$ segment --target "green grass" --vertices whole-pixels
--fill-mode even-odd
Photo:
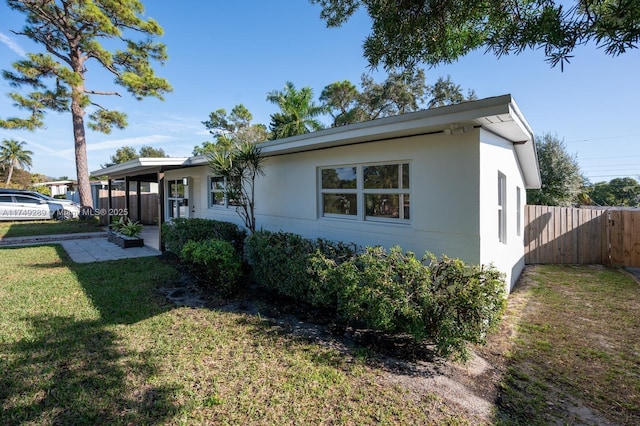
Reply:
[[[530,268],[527,281],[511,297],[507,317],[515,330],[509,368],[502,382],[502,395],[498,418],[506,424],[566,424],[597,423],[580,407],[587,407],[605,418],[620,424],[640,424],[640,285],[622,270],[596,267],[547,265]]]
[[[170,308],[155,293],[156,287],[177,274],[171,267],[154,257],[87,264],[73,264],[59,245],[0,249],[0,395],[0,424],[335,424],[464,424],[466,419],[452,414],[440,399],[432,395],[418,396],[383,382],[384,371],[369,366],[359,359],[326,347],[289,337],[260,317],[202,309]]]
[[[45,221],[28,221],[0,222],[0,238],[61,234],[65,234],[91,232],[97,232],[103,229],[94,221],[89,221],[69,220],[65,221],[47,220]]]

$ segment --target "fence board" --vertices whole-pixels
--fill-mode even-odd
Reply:
[[[568,264],[607,264],[640,267],[640,209],[584,209],[527,205],[525,211],[525,263]]]
[[[141,193],[141,214],[138,218],[137,205],[137,195],[136,191],[130,191],[129,198],[129,203],[128,210],[129,216],[132,220],[141,222],[143,224],[153,224],[157,222],[158,218],[158,194],[154,193]],[[121,190],[112,190],[112,202],[111,209],[115,210],[126,209],[126,200],[125,191]],[[100,190],[99,194],[98,209],[105,211],[109,208],[108,203],[108,190]],[[107,225],[108,219],[106,215],[100,215],[101,224]]]

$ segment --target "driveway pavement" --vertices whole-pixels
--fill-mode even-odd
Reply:
[[[160,251],[149,246],[129,248],[124,249],[108,241],[106,232],[96,232],[94,233],[66,234],[60,235],[50,235],[30,237],[12,237],[0,239],[0,249],[4,247],[11,247],[53,243],[61,244],[67,252],[72,260],[77,263],[86,263],[100,261],[124,259],[160,255]]]

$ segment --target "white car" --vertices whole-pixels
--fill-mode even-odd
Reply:
[[[19,220],[42,220],[53,219],[64,220],[78,217],[81,209],[76,205],[66,202],[61,202],[55,199],[47,200],[29,194],[11,193],[0,193],[0,220],[16,221]]]

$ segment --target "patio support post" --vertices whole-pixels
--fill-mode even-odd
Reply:
[[[127,212],[126,216],[130,217],[130,211],[129,213],[130,205],[130,180],[129,176],[125,176],[125,203],[124,208]]]
[[[108,181],[108,185],[107,210],[106,215],[107,221],[106,225],[110,227],[111,220],[111,216],[110,214],[112,210],[112,181],[109,177]]]
[[[141,181],[137,179],[136,183],[137,203],[137,222],[138,220],[141,224],[142,222],[142,208],[141,203],[142,205],[141,186]]]
[[[158,190],[158,213],[159,215],[158,220],[158,224],[160,232],[159,245],[159,250],[162,252],[166,251],[162,239],[162,224],[164,223],[165,213],[165,194],[164,185],[165,181],[164,172],[160,171],[157,172]]]

